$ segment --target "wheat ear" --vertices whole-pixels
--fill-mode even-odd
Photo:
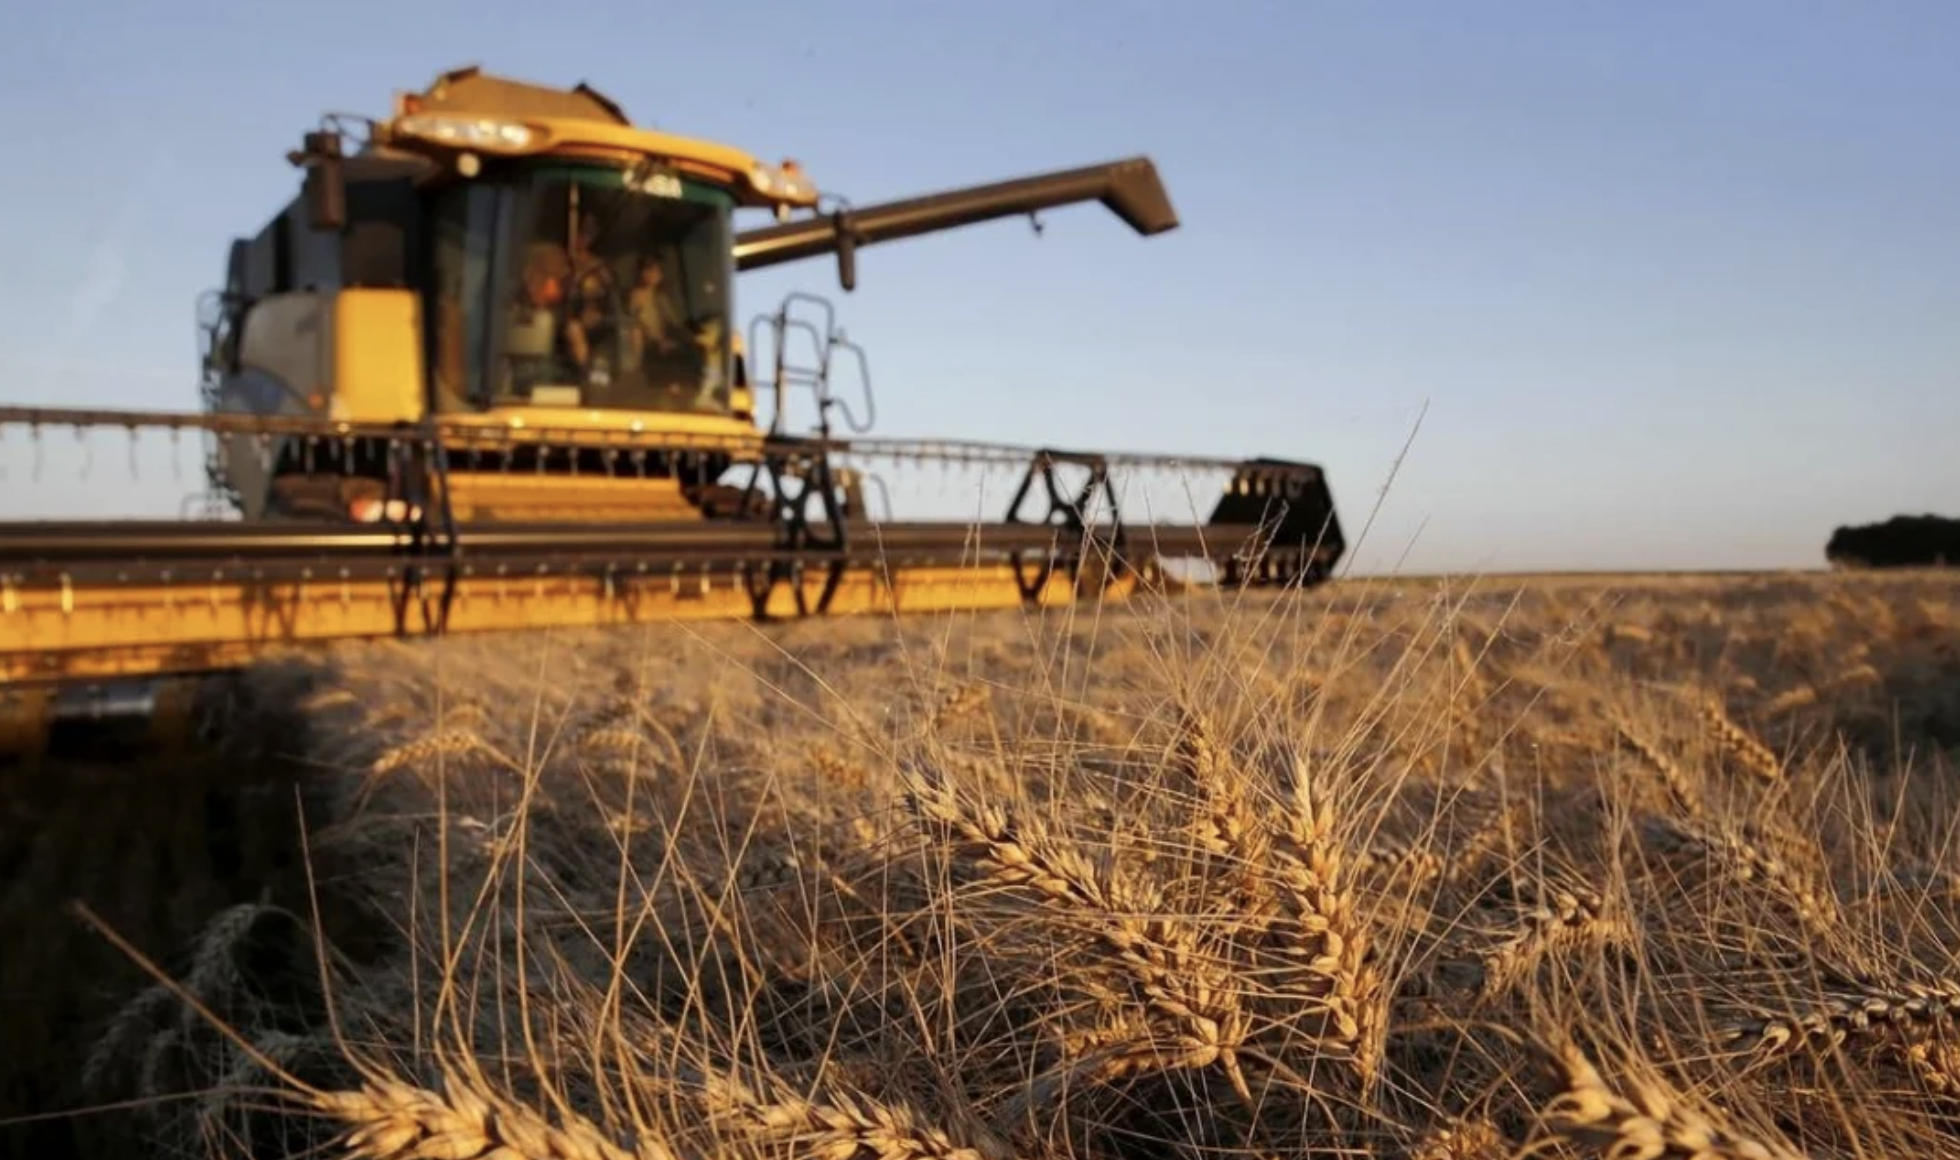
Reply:
[[[1564,1075],[1565,1089],[1544,1107],[1544,1120],[1555,1133],[1579,1145],[1597,1148],[1607,1156],[1659,1160],[1803,1160],[1790,1151],[1741,1136],[1672,1098],[1656,1084],[1629,1080],[1623,1093],[1608,1086],[1593,1065],[1576,1046],[1566,1042],[1558,1047],[1558,1063]]]
[[[1087,920],[1097,940],[1109,949],[1147,1008],[1175,1022],[1178,1040],[1195,1046],[1180,1062],[1193,1068],[1218,1064],[1242,1100],[1253,1101],[1237,1055],[1250,1028],[1229,978],[1221,978],[1199,951],[1199,938],[1188,926],[1157,915],[1162,908],[1146,884],[1107,865],[1097,866],[1029,818],[1015,817],[997,802],[969,803],[913,774],[907,799],[916,816],[950,831],[950,847],[988,870],[996,883],[1028,889],[1047,907]]]
[[[465,1079],[445,1068],[438,1091],[379,1076],[372,1077],[357,1090],[315,1094],[309,1101],[315,1109],[340,1121],[344,1125],[343,1147],[354,1160],[679,1160],[664,1142],[645,1135],[625,1146],[613,1140],[588,1121],[568,1114],[556,1125],[535,1112],[496,1097],[477,1079]]]

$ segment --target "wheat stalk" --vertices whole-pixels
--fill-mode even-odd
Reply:
[[[1699,787],[1678,762],[1656,745],[1624,715],[1616,714],[1613,721],[1616,732],[1645,762],[1658,776],[1677,809],[1690,818],[1700,818],[1704,812],[1703,796]]]
[[[1195,930],[1160,913],[1162,901],[1146,883],[1118,871],[1112,863],[1096,865],[1029,818],[1012,816],[999,802],[968,803],[914,775],[907,799],[916,815],[950,830],[949,848],[986,868],[997,884],[1025,888],[1050,907],[1086,923],[1137,989],[1144,1006],[1173,1021],[1190,1050],[1179,1065],[1189,1067],[1220,1066],[1242,1099],[1252,1099],[1237,1054],[1248,1032],[1248,1021],[1229,979],[1219,978]]]
[[[1275,927],[1279,949],[1293,960],[1295,984],[1304,983],[1292,997],[1320,1010],[1325,1022],[1316,1040],[1318,1048],[1348,1060],[1364,1083],[1372,1082],[1379,1064],[1385,1030],[1382,1007],[1384,988],[1379,971],[1368,959],[1368,938],[1352,894],[1342,880],[1343,856],[1335,835],[1332,801],[1315,796],[1304,765],[1295,769],[1294,802],[1273,836],[1269,866],[1280,891],[1289,927]]]
[[[1701,716],[1711,727],[1721,745],[1749,772],[1762,781],[1773,783],[1783,779],[1782,762],[1770,748],[1732,719],[1718,699],[1712,697],[1699,701],[1698,708]]]
[[[489,749],[488,745],[474,729],[453,728],[441,730],[429,736],[395,746],[385,751],[372,762],[369,773],[378,776],[417,766],[443,756],[459,757],[472,755]]]
[[[1219,743],[1214,730],[1204,714],[1187,706],[1181,709],[1173,746],[1174,766],[1203,799],[1204,806],[1194,813],[1189,831],[1197,847],[1226,867],[1221,876],[1232,884],[1224,893],[1224,904],[1250,926],[1261,929],[1273,918],[1273,900],[1268,880],[1262,869],[1270,858],[1271,842],[1250,801],[1252,789],[1245,771]]]
[[[1564,1075],[1565,1087],[1543,1110],[1543,1119],[1556,1134],[1576,1144],[1601,1150],[1609,1157],[1636,1160],[1803,1160],[1795,1153],[1742,1136],[1670,1097],[1658,1084],[1629,1080],[1623,1092],[1609,1087],[1589,1060],[1571,1043],[1563,1043],[1557,1051],[1557,1061]]]
[[[958,685],[943,697],[932,713],[931,720],[934,729],[944,729],[958,721],[975,715],[990,704],[990,696],[986,686],[975,683]]]
[[[715,1114],[735,1119],[772,1138],[794,1142],[817,1160],[853,1160],[854,1156],[884,1160],[1005,1160],[1006,1148],[981,1133],[974,1144],[958,1144],[945,1129],[924,1123],[908,1108],[829,1087],[820,1101],[780,1091],[766,1098],[728,1073],[698,1072],[688,1076],[698,1098]]]
[[[1873,1042],[1892,1041],[1914,1051],[1956,1030],[1956,1014],[1960,1012],[1960,984],[1944,981],[1932,986],[1909,984],[1893,988],[1865,984],[1841,994],[1829,994],[1802,1013],[1736,1021],[1715,1029],[1715,1041],[1741,1054],[1773,1057],[1812,1047],[1834,1048],[1857,1038]]]
[[[1713,859],[1739,881],[1760,885],[1820,944],[1829,945],[1840,941],[1845,929],[1843,911],[1835,894],[1827,886],[1812,883],[1793,866],[1762,843],[1728,824],[1705,824],[1653,817],[1648,821],[1647,836],[1660,850],[1692,853]],[[1859,970],[1869,970],[1869,964],[1857,963]]]
[[[644,1133],[629,1144],[618,1143],[585,1118],[563,1112],[557,1124],[524,1107],[498,1098],[479,1081],[461,1079],[455,1071],[444,1069],[439,1088],[430,1089],[379,1076],[371,1077],[356,1090],[316,1093],[308,1099],[316,1110],[340,1121],[344,1127],[342,1145],[353,1160],[678,1160],[667,1144]]]
[[[1408,1154],[1408,1160],[1496,1160],[1510,1155],[1512,1150],[1501,1131],[1486,1119],[1452,1120],[1425,1132]]]
[[[1480,997],[1486,1001],[1518,985],[1535,964],[1551,953],[1577,945],[1600,946],[1626,937],[1631,930],[1624,921],[1607,913],[1605,902],[1597,893],[1581,888],[1540,889],[1533,883],[1516,883],[1518,895],[1533,902],[1518,916],[1518,920],[1482,958],[1483,974]]]

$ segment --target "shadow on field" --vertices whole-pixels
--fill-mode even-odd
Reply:
[[[39,1160],[142,1155],[150,1150],[142,1112],[125,1110],[65,1114],[106,1100],[82,1082],[87,1057],[120,1009],[154,982],[143,969],[74,912],[73,903],[84,903],[123,938],[178,979],[185,976],[190,944],[215,915],[236,904],[262,902],[312,916],[300,827],[323,825],[330,804],[311,787],[295,756],[305,750],[300,706],[310,675],[297,669],[211,685],[201,735],[173,748],[116,753],[56,752],[0,764],[0,925],[6,948],[0,966],[0,1156]],[[346,907],[333,904],[331,869],[317,864],[323,921],[342,948],[353,948]],[[110,1099],[141,1099],[150,1076],[138,1074]]]

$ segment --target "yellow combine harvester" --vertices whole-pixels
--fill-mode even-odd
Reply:
[[[466,69],[448,73],[377,121],[330,118],[289,159],[305,171],[302,191],[255,237],[233,243],[226,286],[206,303],[203,409],[169,414],[0,408],[0,426],[196,430],[207,440],[209,484],[223,518],[0,524],[0,692],[41,705],[102,681],[231,670],[274,648],[333,639],[644,622],[679,617],[764,617],[997,607],[1123,596],[1174,559],[1211,560],[1223,584],[1318,583],[1345,551],[1328,488],[1311,463],[1073,452],[966,441],[863,438],[870,417],[831,389],[833,359],[861,351],[795,314],[823,300],[795,294],[741,341],[733,310],[737,273],[814,257],[834,257],[843,288],[853,288],[859,247],[1096,200],[1144,236],[1176,228],[1176,215],[1150,161],[1140,158],[859,208],[827,201],[795,164],[768,165],[734,148],[640,128],[590,86],[556,90]],[[1014,471],[1019,484],[997,523],[874,519],[864,499],[880,465],[942,462]],[[1207,525],[1124,521],[1115,477],[1149,469],[1220,472],[1220,497]],[[789,430],[789,393],[811,390],[814,429]],[[817,360],[800,368],[785,353],[793,333],[813,336]],[[767,338],[775,353],[762,378],[751,363]],[[738,230],[745,210],[774,218]],[[840,413],[856,434],[833,432]]]

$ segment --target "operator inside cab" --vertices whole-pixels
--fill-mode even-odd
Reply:
[[[605,409],[726,412],[728,405],[728,337],[724,321],[731,268],[725,220],[713,205],[553,177],[500,189],[515,220],[503,308],[494,315],[502,322],[501,355],[480,398],[490,405],[567,405]],[[444,383],[472,375],[468,365],[489,338],[465,322],[471,282],[486,276],[492,263],[468,254],[475,232],[466,227],[437,254],[448,335]],[[477,236],[490,243],[494,227]]]
[[[679,300],[666,286],[664,265],[658,256],[647,254],[640,258],[637,279],[629,296],[628,306],[632,322],[631,348],[644,362],[662,358],[673,358],[682,352],[687,338],[685,313]]]
[[[592,214],[585,213],[569,247],[550,240],[531,243],[520,284],[520,328],[527,329],[529,341],[512,341],[514,389],[521,391],[545,383],[571,381],[582,385],[588,406],[635,405],[630,398],[611,399],[616,386],[625,394],[638,387],[673,396],[702,381],[705,357],[711,353],[690,340],[684,303],[667,286],[663,261],[653,248],[630,247],[610,259],[599,249],[599,225]],[[618,274],[622,265],[631,271],[631,281],[623,286]]]

